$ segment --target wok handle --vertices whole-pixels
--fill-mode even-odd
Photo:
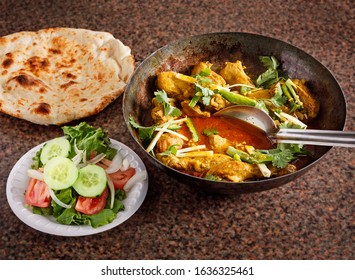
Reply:
[[[351,131],[324,130],[303,129],[281,129],[271,137],[274,140],[279,143],[309,144],[311,145],[326,146],[354,147],[355,147],[355,132]]]

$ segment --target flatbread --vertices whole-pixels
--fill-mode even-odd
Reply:
[[[98,113],[123,93],[129,78],[134,70],[134,58],[131,54],[131,49],[109,33],[83,29],[65,28],[51,28],[32,32],[26,31],[0,37],[0,111],[7,114],[39,124],[47,125],[54,124],[59,125]]]

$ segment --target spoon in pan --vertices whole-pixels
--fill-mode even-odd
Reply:
[[[322,146],[332,146],[351,147],[355,147],[355,132],[349,131],[326,130],[304,129],[279,129],[271,117],[267,113],[260,109],[251,106],[235,105],[223,109],[215,113],[214,116],[225,116],[239,119],[247,122],[259,128],[265,132],[268,138],[277,143],[283,143],[306,144]]]

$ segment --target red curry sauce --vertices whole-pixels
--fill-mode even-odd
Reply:
[[[272,142],[262,130],[252,125],[241,120],[225,117],[221,117],[212,116],[208,118],[196,117],[190,117],[198,133],[199,137],[199,142],[196,144],[202,145],[206,145],[207,148],[210,148],[209,141],[208,137],[202,132],[206,129],[215,129],[218,131],[218,135],[229,140],[229,141],[234,142],[243,143],[247,145],[250,145],[257,149],[272,149]],[[185,124],[179,132],[191,139],[191,134],[189,130]]]

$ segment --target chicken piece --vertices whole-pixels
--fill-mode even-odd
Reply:
[[[156,100],[156,98],[154,98],[153,97],[152,102],[154,106],[151,112],[151,116],[155,123],[161,124],[166,122],[174,118],[171,116],[165,116],[164,113],[164,105]]]
[[[218,75],[217,73],[212,70],[211,70],[210,75],[205,78],[207,78],[211,80],[213,84],[221,86],[225,86],[226,85],[226,81],[224,80],[222,76]],[[192,75],[196,75],[200,73],[202,71],[207,68],[211,69],[212,66],[212,64],[208,62],[199,62],[197,65],[196,64],[192,70],[191,76]]]
[[[190,101],[188,100],[184,100],[186,101],[181,102],[182,110],[188,117],[210,117],[210,112],[206,111],[202,111],[199,105],[195,105],[194,107],[190,107],[189,105]]]
[[[205,108],[210,111],[218,111],[226,107],[230,106],[231,103],[225,99],[219,94],[215,94],[214,97],[213,95],[210,101],[210,105]]]
[[[197,172],[202,173],[208,171],[212,167],[226,161],[232,161],[232,158],[226,155],[222,154],[213,154],[212,156],[204,157],[177,157],[173,155],[167,156],[159,156],[158,154],[158,159],[168,166],[175,169],[182,171],[189,172]]]
[[[169,97],[175,98],[181,101],[188,99],[194,96],[195,92],[195,87],[196,79],[192,77],[171,71],[166,72],[162,72],[157,75],[157,88],[161,90],[165,90]]]
[[[164,151],[168,150],[168,148],[174,145],[177,145],[176,148],[179,149],[183,146],[184,142],[184,140],[177,136],[173,135],[169,133],[164,133],[160,138],[157,143],[157,149],[158,153],[164,152]]]
[[[248,85],[254,87],[256,86],[253,83],[251,78],[244,72],[245,67],[242,65],[241,61],[238,60],[234,63],[230,62],[226,62],[224,67],[219,73],[229,85],[237,84],[241,84]]]
[[[227,150],[229,146],[231,146],[240,150],[245,150],[245,145],[246,145],[245,141],[241,142],[237,142],[235,141],[233,142],[229,140],[218,135],[210,135],[208,136],[209,140],[209,143],[211,147],[212,150],[217,153],[226,153]]]
[[[270,89],[261,89],[253,91],[248,92],[247,95],[249,98],[256,99],[268,99],[272,98],[275,94],[275,91],[272,90],[272,88]]]
[[[240,182],[244,181],[248,179],[257,178],[262,178],[263,176],[257,165],[247,163],[239,161],[231,160],[233,161],[227,161],[223,162],[211,167],[209,171],[208,171],[206,175],[212,175],[220,179],[235,182]]]
[[[306,81],[305,80],[293,79],[293,83],[297,86],[297,90],[296,91],[302,103],[304,108],[302,113],[306,114],[307,120],[312,119],[316,117],[319,111],[320,105],[318,101],[313,97],[310,91],[306,85]]]
[[[291,164],[287,164],[285,168],[280,169],[273,166],[270,167],[271,174],[274,176],[280,176],[292,173],[296,171],[297,171],[297,167],[295,165]]]
[[[209,143],[210,144],[213,151],[217,153],[222,153],[223,155],[231,144],[229,140],[218,135],[211,135],[207,137],[209,138]]]

